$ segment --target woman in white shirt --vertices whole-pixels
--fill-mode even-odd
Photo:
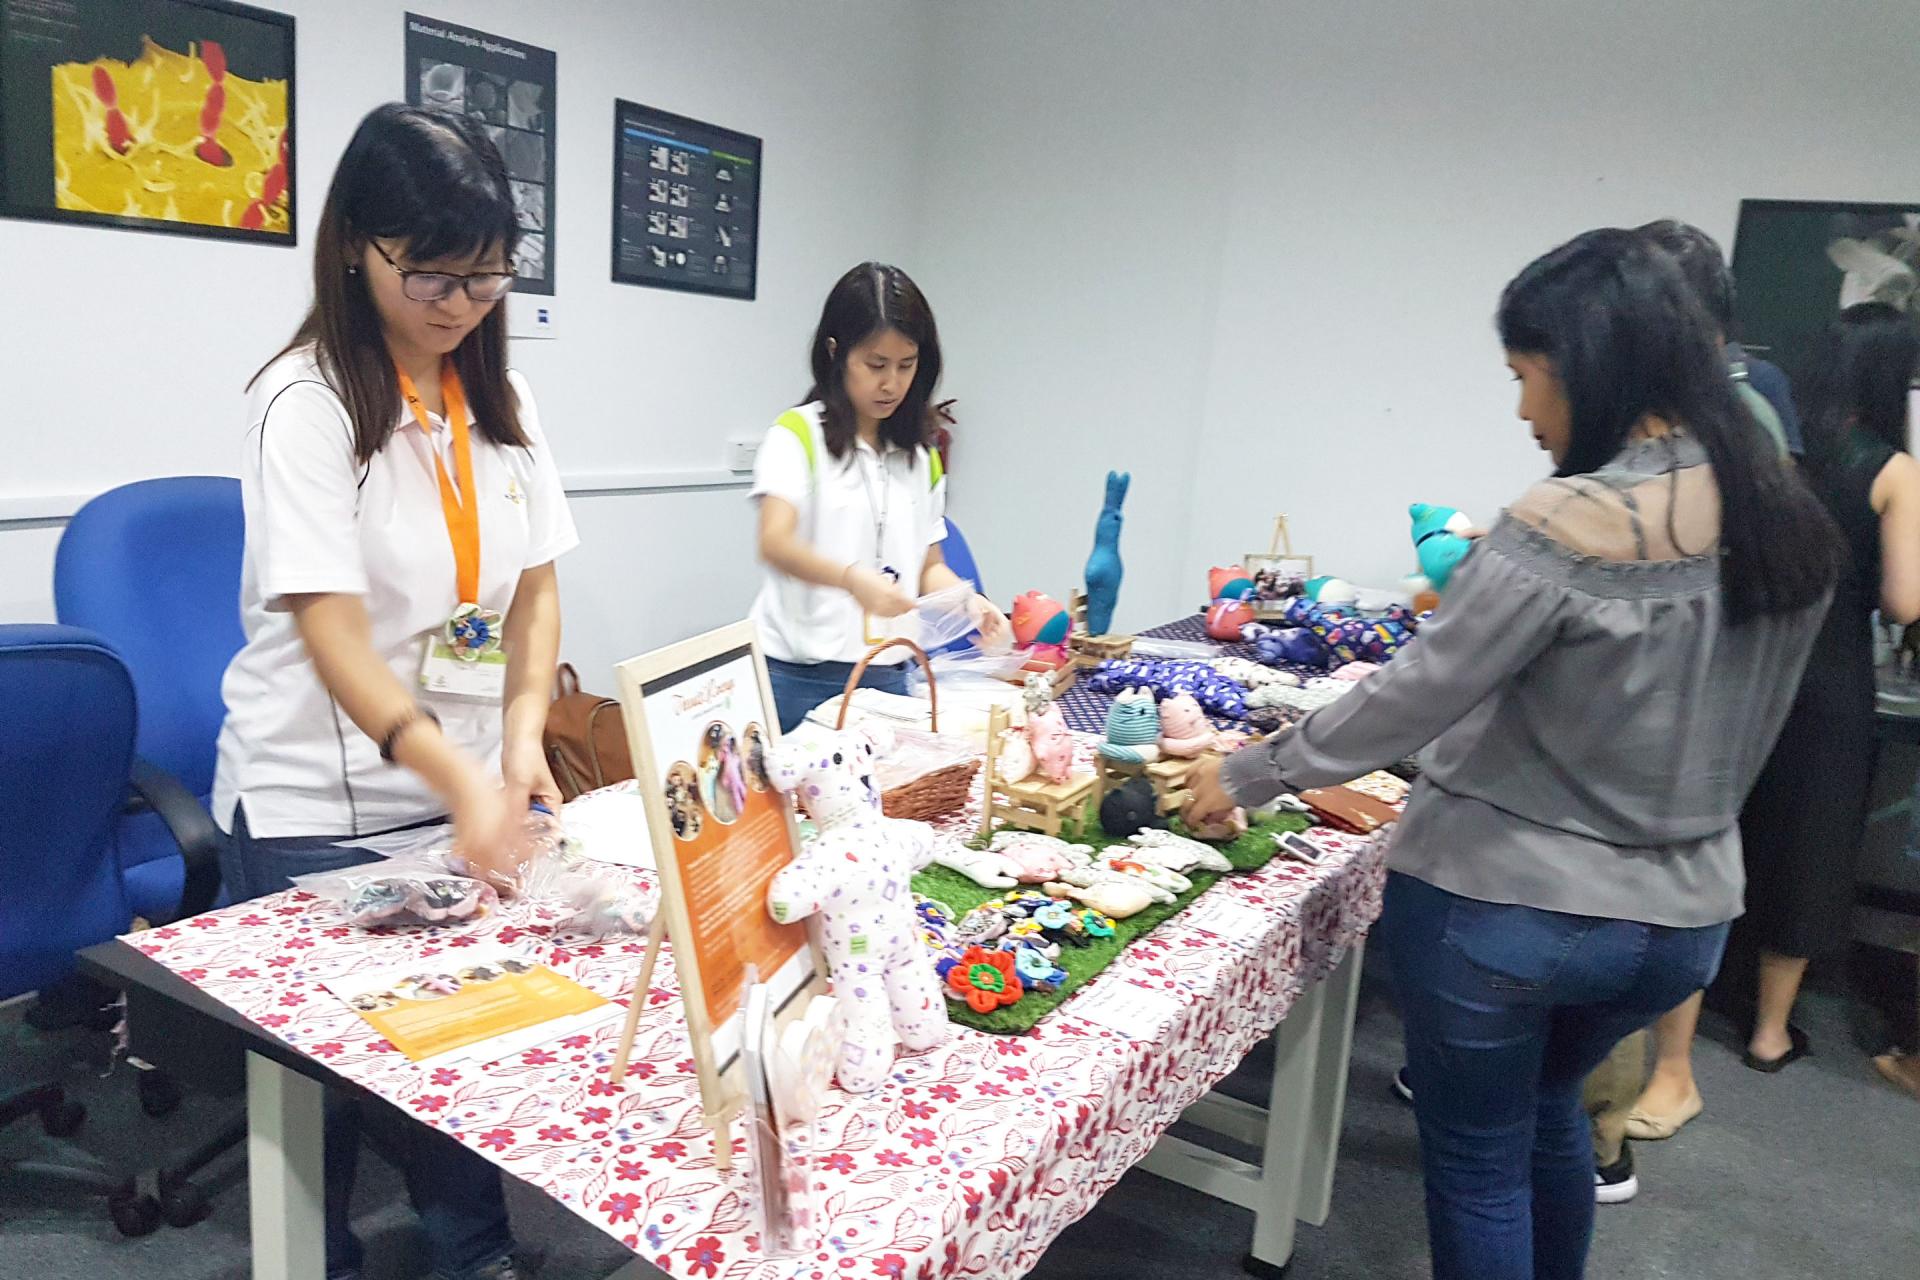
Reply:
[[[222,873],[236,901],[283,889],[292,877],[370,860],[365,850],[338,848],[341,840],[453,819],[457,849],[478,869],[497,874],[512,868],[530,801],[559,802],[541,743],[560,637],[556,559],[578,541],[526,382],[509,370],[503,312],[518,231],[505,167],[481,127],[460,117],[390,103],[368,114],[355,132],[329,190],[316,239],[314,305],[291,343],[251,384],[242,473],[246,542],[241,604],[246,642],[227,670],[214,805],[231,838]],[[398,1154],[440,1278],[510,1280],[516,1273],[498,1172],[476,1153],[407,1124],[407,1149]],[[361,1118],[351,1100],[329,1098],[326,1172],[327,1272],[333,1278],[358,1276],[361,1252],[347,1218]]]
[[[943,559],[945,484],[939,457],[928,442],[941,357],[935,320],[917,285],[898,267],[868,262],[846,272],[829,294],[810,350],[813,386],[804,404],[777,419],[758,454],[752,494],[759,507],[758,548],[767,576],[751,613],[760,630],[783,732],[794,729],[814,706],[841,693],[855,663],[876,643],[897,634],[916,639],[911,622],[917,598],[962,583]],[[862,684],[905,693],[907,651],[893,650],[877,659]],[[969,607],[985,638],[991,642],[1006,630],[1006,619],[989,601],[975,595]]]

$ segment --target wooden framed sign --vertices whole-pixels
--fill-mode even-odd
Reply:
[[[824,969],[803,925],[776,925],[765,906],[770,880],[793,859],[799,840],[790,807],[765,778],[765,753],[777,735],[778,717],[753,623],[742,622],[618,664],[615,669],[637,779],[646,808],[661,886],[660,920],[670,941],[708,1123],[726,1168],[726,1127],[742,1103],[743,996],[750,969],[766,984],[773,1018],[781,1022],[805,1006],[804,996],[825,992]],[[623,1070],[657,946],[658,931],[635,993],[615,1077]]]

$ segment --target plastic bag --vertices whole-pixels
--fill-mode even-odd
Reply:
[[[451,923],[484,917],[499,906],[494,888],[472,877],[450,873],[443,857],[411,854],[340,870],[295,877],[292,882],[297,887],[334,903],[349,923],[363,928],[416,922]]]
[[[646,933],[658,908],[658,894],[652,885],[611,870],[603,869],[563,851],[531,861],[523,871],[520,890],[530,899],[570,911],[558,927],[597,936],[618,933]]]
[[[920,597],[914,612],[921,647],[930,652],[970,636],[979,630],[980,608],[977,597],[970,584],[963,582]],[[975,639],[975,648],[987,652],[1006,652],[1011,645],[1010,633],[1004,631],[997,643],[989,646],[980,638]]]
[[[876,785],[884,793],[956,764],[966,764],[978,755],[968,740],[935,733],[922,729],[902,729],[894,730],[892,744],[876,762],[874,771]]]

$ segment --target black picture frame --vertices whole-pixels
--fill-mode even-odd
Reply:
[[[22,128],[31,127],[52,146],[51,110],[43,123],[21,95],[19,66],[55,65],[77,51],[57,48],[46,57],[27,59],[16,53],[17,36],[30,17],[45,18],[24,13],[9,0],[0,0],[0,216],[5,218],[245,242],[291,248],[298,245],[297,75],[295,21],[293,15],[226,0],[71,0],[76,11],[113,21],[136,42],[193,11],[218,15],[229,24],[221,43],[232,43],[229,34],[233,21],[260,24],[260,41],[274,45],[287,87],[285,146],[287,228],[284,232],[60,208],[50,193],[43,199],[29,199],[28,183],[40,181],[22,174],[15,155]]]
[[[537,190],[539,216],[537,228],[522,218],[521,254],[526,252],[529,240],[538,239],[541,275],[519,274],[514,290],[516,296],[554,297],[557,286],[557,52],[514,38],[407,11],[403,17],[403,78],[405,100],[411,105],[457,110],[479,121],[503,152],[520,216],[522,195]],[[476,107],[467,96],[475,79],[483,76],[496,83],[520,81],[512,87],[538,89],[540,96],[536,122],[517,117],[506,98],[496,106]],[[462,98],[457,108],[426,99],[422,66],[431,60],[458,68],[463,74]],[[537,135],[543,147],[535,156],[541,166],[537,179],[518,168],[515,156],[516,142]],[[516,271],[525,271],[516,254]]]
[[[760,137],[623,99],[614,100],[612,145],[611,240],[611,277],[614,282],[747,301],[757,300],[760,258],[761,194],[764,189],[764,144]],[[627,253],[629,246],[662,246],[670,242],[666,235],[641,231],[631,240],[624,234],[623,217],[630,211],[622,196],[633,173],[628,167],[627,130],[632,127],[672,148],[704,153],[751,166],[752,183],[729,187],[728,195],[742,216],[730,233],[727,276],[716,276],[709,271],[636,265],[637,253]],[[667,172],[667,177],[712,178],[709,174]],[[718,192],[718,182],[701,181],[688,183]],[[689,219],[696,212],[715,212],[689,205]],[[745,210],[737,208],[737,197],[745,196]],[[731,269],[745,262],[745,273]]]
[[[1781,365],[1793,377],[1804,376],[1821,331],[1839,313],[1842,270],[1825,257],[1825,247],[1846,226],[1859,230],[1899,223],[1908,215],[1920,214],[1920,197],[1908,202],[1777,199],[1742,199],[1730,261],[1736,281],[1735,335],[1755,353]],[[1919,298],[1908,309],[1920,310]]]

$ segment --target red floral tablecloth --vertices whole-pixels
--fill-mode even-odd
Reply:
[[[1318,830],[1310,837],[1327,852],[1316,867],[1285,859],[1211,889],[1257,910],[1265,928],[1228,944],[1178,916],[1139,941],[1087,987],[1127,981],[1177,995],[1182,1008],[1160,1043],[1135,1042],[1075,1014],[1072,1000],[1023,1037],[993,1036],[958,1028],[946,1046],[899,1062],[891,1081],[871,1097],[832,1096],[823,1114],[816,1196],[822,1247],[801,1257],[766,1258],[755,1230],[741,1138],[731,1173],[717,1171],[702,1112],[668,951],[659,968],[625,1085],[608,1080],[620,1021],[485,1067],[416,1068],[321,985],[326,980],[489,943],[540,944],[553,968],[624,1004],[644,943],[587,940],[556,932],[549,910],[520,901],[473,925],[371,933],[346,926],[333,906],[300,891],[283,893],[126,938],[128,943],[292,1045],[546,1192],[671,1276],[735,1280],[915,1280],[1020,1276],[1138,1160],[1181,1112],[1224,1078],[1312,984],[1327,975],[1378,915],[1384,877],[1382,845]]]

